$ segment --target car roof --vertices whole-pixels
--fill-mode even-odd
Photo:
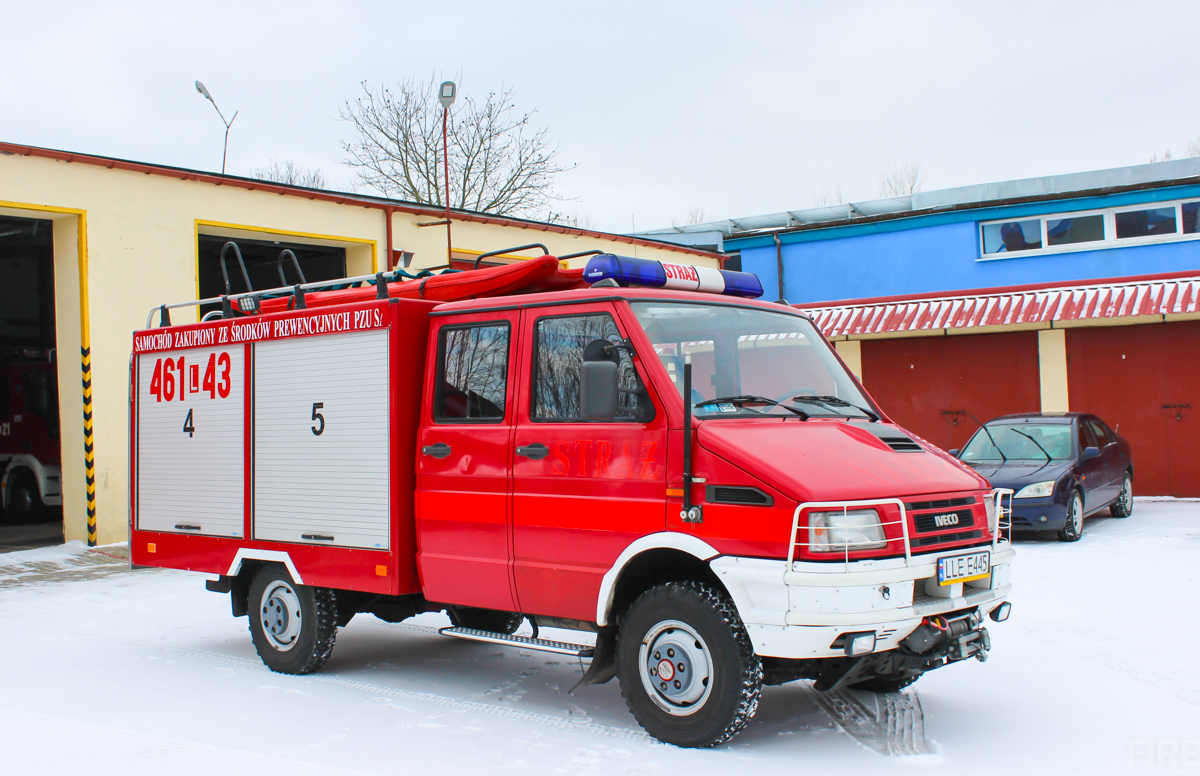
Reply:
[[[1032,422],[1054,424],[1072,424],[1076,419],[1085,418],[1093,418],[1097,417],[1089,413],[1071,412],[1042,412],[1038,413],[1020,413],[1001,416],[988,421],[987,425],[998,424],[1011,425],[1021,423],[1028,423]]]

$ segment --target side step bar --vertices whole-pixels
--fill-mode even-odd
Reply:
[[[592,646],[576,644],[512,635],[459,627],[448,627],[438,630],[441,635],[470,640],[525,648],[540,651],[582,657],[592,657],[596,649]]]

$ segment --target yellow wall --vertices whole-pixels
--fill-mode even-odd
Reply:
[[[1069,412],[1067,357],[1066,352],[1065,331],[1061,329],[1047,329],[1038,332],[1040,389],[1041,397],[1041,412]]]
[[[128,375],[132,331],[143,328],[152,306],[197,298],[197,233],[341,245],[347,248],[347,268],[350,275],[386,269],[386,232],[384,212],[355,203],[343,204],[92,165],[0,153],[0,212],[10,215],[54,219],[55,269],[65,532],[68,539],[87,539],[80,353],[82,324],[81,311],[79,226],[86,221],[86,301],[89,306],[94,414],[97,539],[100,544],[124,541],[127,533],[127,447]],[[484,252],[527,243],[545,243],[553,254],[602,248],[616,253],[717,267],[717,259],[590,236],[572,236],[539,229],[457,222],[452,225],[455,248]],[[415,252],[414,267],[446,264],[445,226],[420,228],[416,224],[437,219],[397,212],[393,216],[393,248]],[[174,322],[195,321],[194,311],[172,311]],[[571,262],[580,267],[587,259]]]
[[[861,344],[859,340],[841,340],[834,343],[836,350],[851,372],[860,380],[862,379]]]

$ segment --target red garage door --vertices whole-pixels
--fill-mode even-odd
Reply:
[[[1131,443],[1135,470],[1135,493],[1149,495],[1200,496],[1200,416],[1195,413],[1200,407],[1200,320],[1132,326],[1066,329],[1070,409],[1095,413],[1119,430]]]
[[[1040,411],[1037,332],[1029,331],[996,334],[869,340],[861,341],[862,381],[871,395],[895,422],[944,449],[960,448],[978,427],[971,415],[984,422],[1003,414]]]

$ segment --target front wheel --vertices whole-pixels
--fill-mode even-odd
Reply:
[[[622,694],[638,723],[658,740],[684,747],[711,747],[729,740],[746,725],[756,712],[763,679],[762,667],[734,605],[724,593],[709,585],[692,581],[663,584],[647,590],[630,606],[619,629],[617,662]]]
[[[254,645],[261,659],[273,671],[290,674],[306,674],[320,669],[328,659],[333,649],[337,630],[337,611],[335,594],[331,590],[295,584],[286,570],[277,566],[266,566],[255,575],[249,590],[250,628]]]
[[[1114,517],[1123,518],[1130,516],[1133,508],[1132,479],[1132,475],[1128,472],[1125,476],[1121,491],[1117,499],[1110,506],[1110,512]]]
[[[40,519],[45,511],[36,479],[30,470],[22,468],[13,472],[10,476],[8,507],[7,511],[10,521],[17,523],[28,523],[35,522]]]
[[[1076,490],[1068,500],[1066,519],[1064,526],[1057,534],[1060,541],[1067,542],[1076,542],[1082,537],[1083,529],[1083,503],[1081,494]]]

